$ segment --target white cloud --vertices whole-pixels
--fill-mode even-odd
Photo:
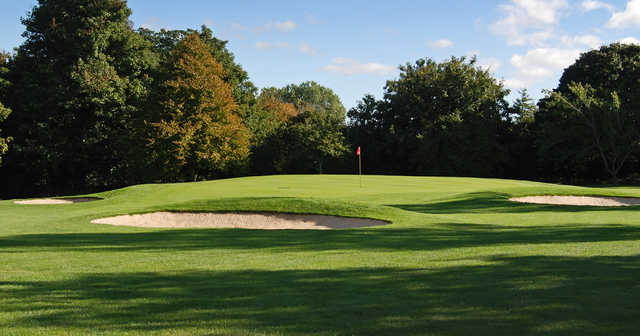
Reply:
[[[430,42],[429,45],[430,46],[434,48],[449,48],[453,46],[453,42],[449,40],[445,39],[441,39],[439,40]]]
[[[526,88],[530,84],[526,81],[525,81],[517,79],[505,79],[507,80],[503,80],[503,82],[504,86],[510,89],[515,90]]]
[[[609,11],[613,11],[614,7],[610,4],[601,1],[591,0],[586,0],[581,3],[581,7],[583,11],[587,12],[601,9],[605,9]]]
[[[303,41],[300,45],[299,50],[303,53],[308,55],[313,56],[317,55],[319,53],[317,49],[316,49],[310,45],[304,42]]]
[[[250,28],[247,26],[237,23],[231,23],[231,29],[241,31],[248,31]]]
[[[144,23],[140,25],[141,28],[150,29],[148,30],[158,31],[162,28],[161,26],[161,22],[160,18],[156,17],[150,17],[146,19]]]
[[[305,16],[306,21],[308,24],[315,25],[321,24],[324,22],[322,21],[316,17],[312,15],[309,14]]]
[[[625,10],[621,12],[614,12],[611,17],[607,24],[607,28],[624,28],[632,26],[640,26],[640,0],[629,0]]]
[[[471,50],[466,53],[466,56],[470,58],[476,56],[474,57],[478,57],[480,55],[480,51],[478,50]]]
[[[494,72],[498,70],[502,65],[502,63],[499,59],[495,58],[488,58],[486,59],[482,59],[478,61],[478,65],[483,69],[490,70],[488,71]]]
[[[511,0],[510,3],[498,6],[504,14],[502,18],[490,26],[491,31],[495,34],[505,36],[508,45],[531,45],[538,46],[554,36],[553,29],[558,22],[561,15],[561,11],[569,7],[567,0]]]
[[[292,31],[298,27],[297,23],[291,20],[286,20],[288,21],[276,22],[270,22],[264,27],[268,30],[274,29],[283,32],[288,32]]]
[[[600,47],[604,43],[598,36],[594,35],[580,35],[576,36],[563,36],[560,41],[566,46],[570,47],[579,46],[587,46],[592,49]]]
[[[290,45],[289,44],[285,42],[256,42],[255,47],[258,49],[271,49],[282,48],[286,48]]]
[[[525,55],[514,54],[510,62],[512,66],[516,68],[518,73],[518,78],[512,80],[517,80],[523,83],[530,84],[537,81],[556,76],[559,77],[562,70],[574,63],[576,59],[580,56],[581,50],[572,48],[539,48],[528,51]]]
[[[634,37],[625,37],[627,38],[620,39],[619,42],[623,44],[633,44],[640,45],[640,40]]]
[[[324,71],[337,73],[345,75],[365,74],[382,75],[386,75],[391,73],[397,68],[394,66],[376,63],[361,63],[355,60],[347,58],[334,58],[332,63],[322,68]]]

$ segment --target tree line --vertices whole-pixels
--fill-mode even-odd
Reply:
[[[311,81],[279,88],[269,87],[258,90],[226,46],[227,42],[216,38],[211,29],[163,30],[133,29],[126,1],[41,0],[23,20],[25,41],[12,53],[0,53],[0,191],[3,197],[96,191],[140,183],[192,181],[235,176],[293,173],[352,173],[355,166],[354,147],[362,146],[366,172],[383,174],[503,177],[575,182],[631,179],[636,177],[640,141],[638,105],[640,46],[614,44],[584,53],[574,64],[565,70],[558,86],[536,105],[524,89],[512,104],[507,101],[510,91],[487,70],[478,67],[475,58],[457,57],[441,62],[426,58],[400,66],[400,77],[387,81],[381,100],[367,94],[348,113],[334,91]]]

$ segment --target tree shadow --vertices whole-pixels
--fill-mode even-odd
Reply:
[[[408,211],[426,214],[449,214],[472,213],[480,214],[495,213],[519,213],[542,212],[575,212],[598,211],[636,211],[640,210],[639,206],[617,207],[586,206],[533,204],[529,203],[520,203],[508,200],[511,196],[505,193],[485,192],[475,192],[458,196],[456,199],[419,204],[393,204],[388,206]]]
[[[505,335],[524,334],[533,335],[636,334],[640,318],[637,302],[640,298],[640,257],[570,257],[534,256],[517,258],[505,256],[484,259],[482,265],[424,269],[400,268],[322,269],[300,270],[184,271],[165,273],[114,273],[81,275],[68,280],[48,281],[0,281],[0,299],[3,311],[11,318],[0,321],[0,331],[22,326],[35,329],[59,327],[68,332],[145,332],[191,334],[250,334],[255,333],[333,335],[461,335],[478,334]]]
[[[0,237],[0,252],[65,251],[99,252],[108,251],[179,251],[221,249],[250,250],[257,249],[268,249],[274,253],[281,252],[349,250],[404,251],[432,251],[455,248],[517,244],[533,244],[566,243],[640,240],[640,227],[624,225],[596,225],[572,224],[549,226],[508,226],[473,224],[442,223],[429,225],[422,228],[384,228],[323,231],[309,230],[254,230],[232,229],[201,229],[159,230],[143,232],[117,233],[75,233],[53,234],[31,234]]]

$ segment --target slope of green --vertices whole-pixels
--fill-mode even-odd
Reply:
[[[586,188],[522,181],[464,178],[365,176],[362,189],[356,176],[304,175],[244,178],[194,183],[135,186],[94,195],[105,199],[96,202],[67,205],[17,205],[10,201],[0,201],[0,335],[425,335],[509,335],[634,334],[640,326],[640,207],[610,208],[522,204],[510,202],[508,197],[528,195],[585,195],[640,196],[640,188]],[[108,226],[89,223],[94,218],[158,210],[195,211],[275,211],[377,218],[391,221],[392,225],[363,229],[323,231],[275,231],[212,229],[171,230]]]

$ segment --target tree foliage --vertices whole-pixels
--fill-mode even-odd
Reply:
[[[8,105],[14,110],[7,123],[8,134],[14,137],[14,149],[10,154],[12,158],[12,178],[22,184],[49,187],[58,190],[80,190],[85,187],[100,187],[130,183],[128,158],[133,155],[132,122],[139,111],[147,94],[150,81],[149,70],[153,63],[150,47],[130,26],[128,18],[131,13],[124,0],[102,0],[98,1],[64,0],[54,1],[41,0],[22,21],[26,28],[24,33],[25,41],[17,50],[10,77],[13,83]]]
[[[233,54],[228,50],[227,45],[228,41],[221,40],[213,36],[213,31],[203,24],[199,31],[194,29],[180,30],[168,30],[162,29],[157,32],[148,29],[142,28],[138,30],[142,36],[153,44],[154,48],[159,54],[162,59],[167,58],[176,45],[186,38],[190,34],[198,34],[202,42],[207,45],[216,62],[222,65],[224,72],[222,78],[225,82],[229,83],[233,91],[234,99],[239,106],[241,111],[245,111],[255,103],[257,89],[254,84],[250,81],[248,73],[236,62]]]
[[[231,86],[223,80],[225,70],[214,58],[205,42],[201,40],[197,33],[187,34],[169,54],[166,65],[169,77],[162,85],[163,99],[160,103],[160,119],[153,124],[156,131],[150,140],[155,156],[165,168],[165,179],[174,180],[197,180],[201,178],[211,178],[241,164],[249,155],[249,134],[238,114],[238,106],[234,100]]]
[[[507,153],[504,176],[511,178],[520,178],[535,179],[538,173],[536,156],[534,123],[538,109],[526,88],[518,91],[518,96],[509,109],[509,127],[502,142],[504,143]]]
[[[582,128],[579,133],[584,134],[585,142],[590,146],[585,146],[585,150],[594,149],[602,161],[605,170],[615,182],[618,178],[618,174],[631,154],[640,148],[640,130],[635,119],[635,115],[623,109],[616,91],[611,92],[609,97],[604,96],[587,84],[573,83],[568,86],[569,94],[564,95],[559,92],[550,92],[550,99],[556,103],[558,107],[570,111],[565,116]],[[575,137],[577,131],[571,134]]]
[[[0,52],[0,125],[8,117],[11,112],[11,110],[3,105],[2,101],[5,99],[7,90],[11,84],[5,79],[9,70],[8,66],[10,55],[4,52]],[[0,166],[2,163],[2,156],[8,149],[8,144],[11,140],[11,138],[4,138],[0,137]],[[0,129],[0,135],[2,135],[2,129]]]
[[[569,178],[580,177],[594,179],[609,177],[616,180],[631,156],[638,155],[640,135],[637,131],[640,126],[640,102],[637,98],[640,94],[640,46],[614,43],[582,54],[576,62],[565,70],[557,88],[540,102],[536,123],[539,155],[548,171]]]
[[[385,129],[384,116],[385,102],[376,100],[373,95],[367,94],[359,101],[356,106],[350,109],[347,114],[348,118],[348,128],[346,133],[350,143],[355,147],[361,147],[363,152],[361,158],[365,168],[368,173],[376,173],[383,174],[388,172],[390,162],[387,158],[393,156],[392,150],[389,141],[389,129]]]
[[[537,111],[537,107],[534,103],[526,88],[522,89],[518,92],[519,96],[514,102],[511,108],[511,117],[513,121],[517,124],[529,124],[533,123],[535,119],[535,115]]]
[[[344,133],[346,111],[339,98],[333,91],[314,82],[305,82],[298,85],[292,84],[280,89],[268,88],[261,93],[261,99],[265,100],[263,106],[271,106],[274,117],[280,120],[273,132],[256,151],[256,166],[259,172],[323,172],[328,160],[339,159],[346,151]]]
[[[369,96],[350,113],[351,123],[354,127],[363,129],[368,138],[379,137],[384,139],[385,151],[379,150],[377,155],[384,155],[387,163],[383,170],[406,174],[425,174],[491,176],[499,175],[505,152],[500,143],[500,136],[503,132],[507,111],[504,98],[509,92],[486,71],[475,66],[475,59],[453,58],[440,64],[430,59],[421,59],[412,64],[401,65],[399,79],[387,81],[383,101],[375,103]]]

